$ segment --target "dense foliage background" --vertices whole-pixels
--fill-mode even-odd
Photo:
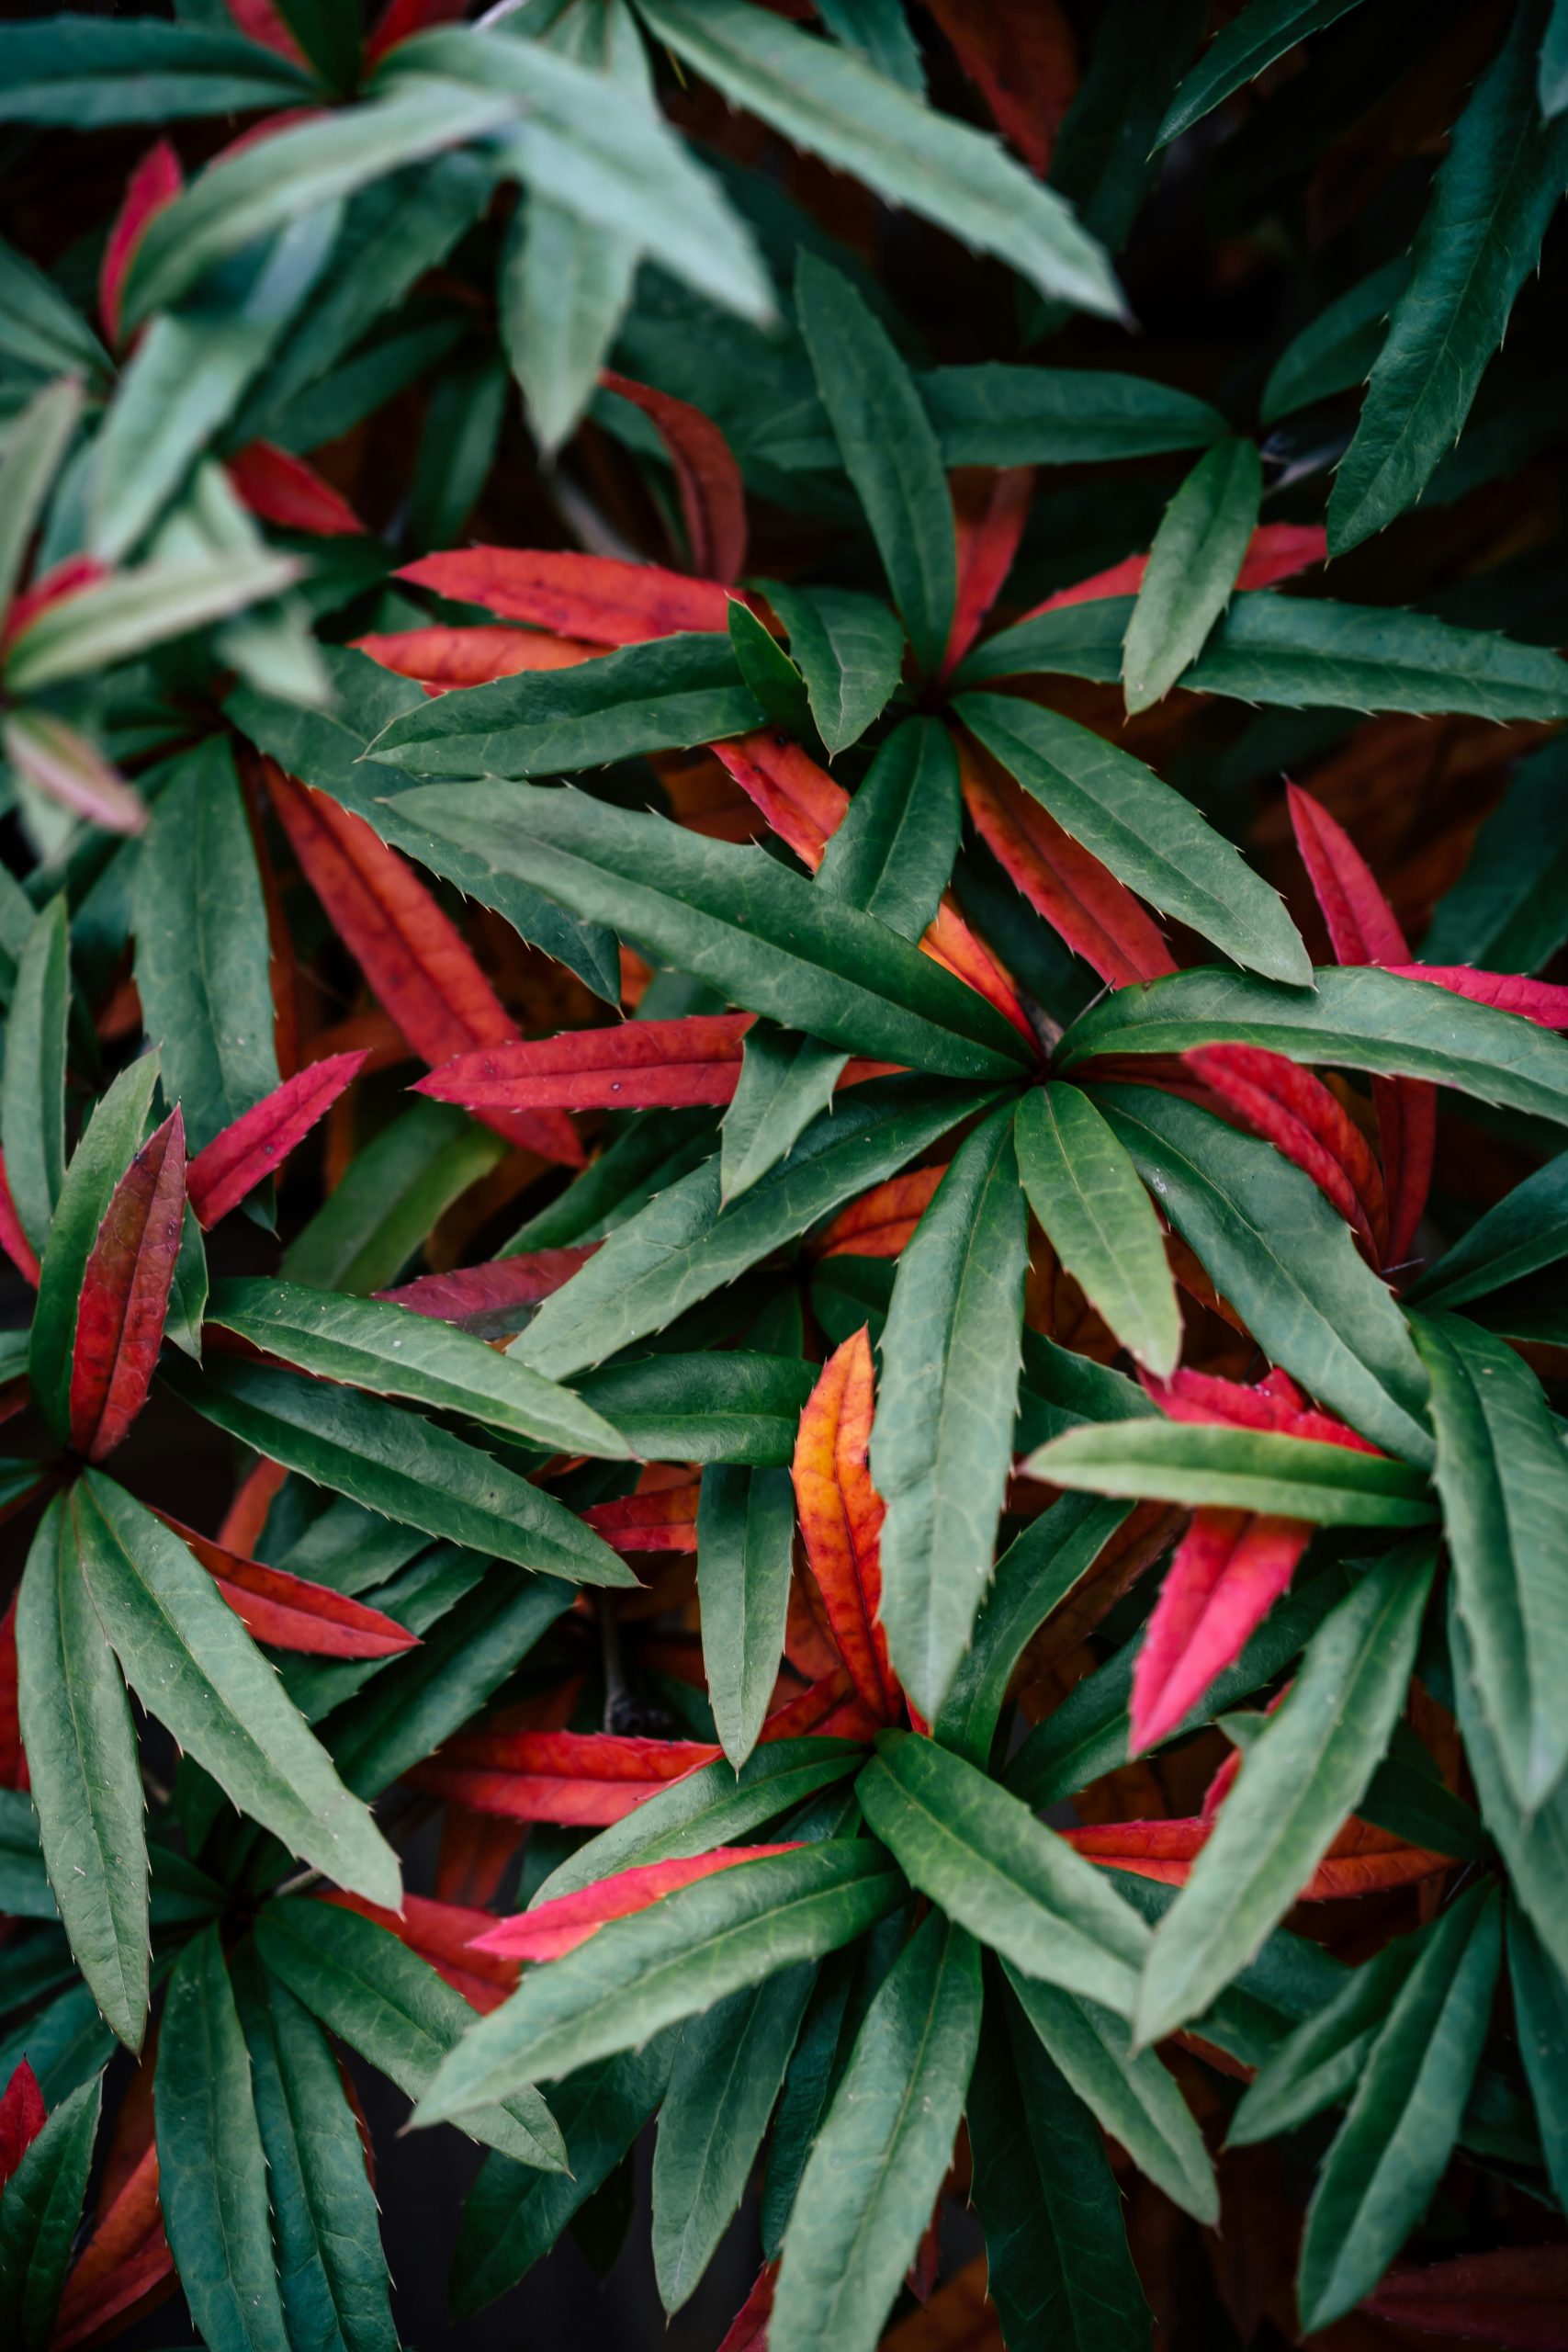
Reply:
[[[561,2339],[780,2352],[1048,2346],[1568,2346],[1568,1476],[1562,1404],[1568,1269],[1568,775],[1558,202],[1568,178],[1568,6],[1451,0],[529,0],[466,25],[455,1],[178,0],[173,14],[36,17],[0,27],[1,1242],[8,1567],[0,1632],[0,2338],[33,2352],[108,2341],[274,2352]]]

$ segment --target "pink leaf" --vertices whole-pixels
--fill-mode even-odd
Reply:
[[[1310,1070],[1264,1049],[1238,1045],[1219,1045],[1185,1053],[1183,1061],[1224,1103],[1308,1174],[1360,1237],[1373,1263],[1380,1263],[1387,1234],[1387,1209],[1382,1173],[1359,1127],[1328,1087]]]
[[[186,1187],[193,1210],[203,1228],[209,1228],[276,1169],[350,1084],[367,1057],[363,1051],[329,1056],[288,1079],[211,1140],[190,1164]]]
[[[536,1732],[458,1734],[430,1761],[404,1776],[414,1785],[481,1812],[516,1820],[545,1820],[566,1826],[598,1827],[618,1821],[662,1786],[715,1759],[722,1751],[716,1745],[594,1734]]]
[[[765,2263],[718,2348],[718,2352],[767,2352],[769,2322],[773,2303],[778,2267],[777,2261]]]
[[[365,65],[367,72],[392,48],[419,31],[460,19],[466,14],[468,0],[389,0],[389,4],[365,45]]]
[[[1438,986],[1472,1001],[1519,1016],[1551,1029],[1568,1029],[1568,988],[1517,975],[1483,971],[1467,966],[1443,967],[1406,963],[1384,967],[1398,977]]]
[[[40,1265],[22,1227],[6,1179],[4,1156],[0,1153],[0,1247],[27,1283],[37,1289]]]
[[[718,582],[695,580],[659,567],[566,551],[534,551],[482,547],[429,556],[403,568],[397,576],[457,601],[477,603],[505,617],[600,645],[621,646],[685,631],[727,632],[729,592]]]
[[[471,1328],[500,1317],[504,1330],[514,1327],[505,1320],[510,1310],[538,1302],[563,1285],[599,1248],[597,1243],[554,1249],[499,1259],[483,1265],[421,1277],[395,1288],[375,1293],[374,1296],[427,1317]]]
[[[1303,1522],[1234,1510],[1198,1510],[1167,1573],[1134,1666],[1131,1702],[1132,1748],[1139,1753],[1168,1736],[1201,1700],[1212,1682],[1235,1660],[1276,1600],[1288,1588],[1295,1567],[1311,1539],[1313,1528]]]
[[[707,580],[731,584],[744,570],[747,540],[744,485],[739,467],[720,428],[693,404],[606,369],[599,379],[604,388],[642,410],[654,424],[673,465],[694,571]]]
[[[20,1735],[18,1702],[18,1666],[16,1630],[17,1597],[15,1591],[0,1621],[0,1787],[26,1790],[31,1782]]]
[[[12,710],[0,727],[6,752],[12,764],[32,786],[69,812],[113,832],[134,836],[145,829],[148,814],[139,796],[89,739],[52,713],[35,706]]]
[[[287,22],[272,0],[225,0],[229,13],[239,31],[249,39],[303,68],[308,62]]]
[[[799,1841],[750,1848],[718,1848],[702,1855],[632,1867],[487,1928],[472,1943],[473,1951],[536,1963],[553,1960],[576,1948],[607,1922],[637,1914],[668,1894],[735,1865],[796,1849]]]
[[[100,1462],[121,1442],[145,1402],[159,1353],[182,1231],[186,1190],[183,1114],[177,1107],[137,1154],[115,1188],[85,1270],[74,1337],[69,1397],[71,1446],[88,1461]]]
[[[457,1057],[435,1069],[412,1090],[475,1110],[608,1107],[621,1109],[728,1102],[733,1095],[741,1067],[743,1039],[755,1016],[743,1013],[628,1022],[603,1028],[565,1032],[550,1038],[509,1043]]]

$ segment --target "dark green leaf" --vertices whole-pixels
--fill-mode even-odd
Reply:
[[[1077,368],[1041,368],[993,364],[941,368],[920,379],[922,394],[940,437],[945,465],[1066,465],[1141,457],[1207,446],[1227,429],[1220,413],[1193,395],[1141,377]]]
[[[1510,1905],[1506,1917],[1506,1942],[1509,1976],[1520,2050],[1540,2132],[1541,2144],[1554,2191],[1562,2202],[1568,2184],[1568,1983],[1521,1911]]]
[[[808,1125],[829,1107],[849,1057],[834,1048],[763,1020],[755,1023],[745,1035],[740,1077],[721,1125],[720,1182],[722,1198],[728,1205],[786,1157]]]
[[[1481,1701],[1475,1661],[1451,1586],[1448,1626],[1457,1713],[1483,1819],[1504,1859],[1512,1891],[1558,1970],[1568,1973],[1568,1780],[1561,1783],[1532,1814],[1525,1815],[1515,1801]]]
[[[1423,961],[1438,964],[1472,963],[1490,971],[1537,972],[1568,938],[1568,746],[1559,740],[1546,745],[1520,763],[1501,803],[1483,821],[1461,879],[1438,903],[1421,949]]]
[[[1154,541],[1145,578],[1136,596],[1123,647],[1122,674],[1127,711],[1136,714],[1161,700],[1200,652],[1209,632],[1227,605],[1257,521],[1262,486],[1261,464],[1255,443],[1230,438],[1213,447],[1198,463],[1167,509]]]
[[[1156,1376],[1168,1378],[1179,1361],[1181,1337],[1180,1314],[1157,1220],[1133,1161],[1090,1099],[1078,1089],[1057,1081],[1032,1091],[1019,1107],[1015,1130],[1021,1177],[1032,1209],[1065,1267],[1118,1339]]]
[[[764,584],[768,601],[789,633],[789,654],[805,681],[811,716],[829,758],[858,740],[885,707],[899,684],[904,636],[897,618],[881,601],[849,589],[785,586],[771,582]]]
[[[65,898],[56,895],[33,921],[17,963],[5,1034],[4,1076],[0,1085],[0,1142],[7,1183],[23,1231],[37,1255],[43,1257],[65,1169],[65,1073],[71,989],[69,931]]]
[[[1177,88],[1158,133],[1157,145],[1170,143],[1240,88],[1262,74],[1272,63],[1309,34],[1329,26],[1356,5],[1358,0],[1254,0],[1224,28]]]
[[[1390,309],[1409,277],[1409,257],[1402,254],[1365,277],[1327,305],[1291,342],[1276,362],[1260,396],[1259,415],[1264,424],[1364,382],[1383,343]]]
[[[776,1683],[787,1618],[795,1521],[794,1495],[786,1468],[748,1469],[710,1464],[703,1473],[697,1526],[697,1568],[705,1674],[718,1736],[729,1760],[738,1770],[754,1747]]]
[[[934,719],[917,718],[905,720],[880,747],[842,821],[829,840],[819,869],[818,887],[876,918],[911,940],[919,940],[934,918],[958,852],[961,824],[960,783],[956,758],[948,731]]]
[[[390,1121],[355,1158],[343,1178],[285,1251],[280,1271],[288,1280],[323,1290],[361,1294],[394,1284],[445,1211],[505,1156],[502,1139],[449,1105],[421,1099]]]
[[[92,329],[54,282],[37,265],[0,239],[0,351],[21,362],[25,368],[47,376],[78,373],[100,381],[112,374],[112,363]],[[0,29],[0,55],[14,62],[18,33],[14,29]]]
[[[1562,0],[1554,0],[1540,51],[1538,94],[1542,117],[1551,121],[1568,108],[1568,9]]]
[[[230,29],[141,17],[117,20],[65,15],[6,28],[0,35],[0,119],[63,125],[77,132],[108,125],[310,105],[318,96],[310,81],[295,64]]]
[[[584,1396],[612,1419],[638,1459],[785,1467],[792,1459],[799,1415],[813,1384],[814,1368],[797,1358],[728,1350],[717,1354],[658,1353],[585,1375],[580,1385]]]
[[[1172,86],[1193,58],[1203,33],[1207,14],[1201,0],[1166,0],[1151,12],[1145,0],[1111,0],[1095,16],[1092,48],[1076,95],[1055,137],[1050,158],[1050,180],[1073,202],[1084,225],[1114,253],[1124,247],[1164,159],[1152,150]]]
[[[1534,1172],[1478,1219],[1466,1234],[1412,1285],[1408,1295],[1427,1310],[1435,1306],[1450,1310],[1491,1295],[1568,1257],[1568,1154],[1562,1154]]]
[[[1423,1476],[1405,1464],[1338,1445],[1261,1430],[1144,1419],[1072,1428],[1031,1455],[1025,1466],[1030,1476],[1056,1485],[1110,1495],[1289,1517],[1326,1525],[1418,1526],[1438,1515]]]
[[[811,724],[810,703],[804,680],[794,661],[749,606],[735,597],[728,605],[728,638],[744,683],[771,723],[789,735],[809,740]]]
[[[1348,1972],[1341,1989],[1280,2041],[1258,2071],[1235,2110],[1227,2135],[1228,2146],[1250,2145],[1289,2132],[1325,2109],[1346,2103],[1360,2080],[1368,2057],[1397,1996],[1433,1930],[1395,1939],[1365,1963]]]
[[[77,2087],[59,2105],[20,2158],[0,2201],[0,2325],[13,2352],[45,2352],[51,2339],[56,2313],[86,2191],[101,2100],[100,2079]]]

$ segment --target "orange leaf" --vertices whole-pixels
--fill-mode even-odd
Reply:
[[[1253,534],[1236,580],[1237,591],[1263,589],[1310,566],[1327,560],[1326,534],[1320,526],[1273,525],[1259,526]],[[1056,592],[1020,617],[1030,620],[1046,613],[1084,603],[1137,594],[1146,572],[1149,556],[1134,555],[1103,571]]]
[[[957,593],[953,616],[940,677],[947,678],[969,648],[1010,571],[1027,521],[1033,486],[1033,469],[1028,466],[1008,469],[962,468],[948,477],[953,503],[957,560]]]
[[[158,2199],[158,2157],[155,2144],[150,2143],[99,2217],[65,2284],[51,2341],[51,2352],[71,2352],[113,2333],[175,2290],[174,2262],[164,2233]]]
[[[741,1065],[743,1040],[755,1016],[739,1013],[623,1023],[614,1026],[562,1033],[553,1037],[505,1045],[459,1056],[434,1071],[412,1090],[478,1111],[606,1108],[727,1103],[734,1093]]]
[[[826,1364],[801,1416],[792,1470],[802,1534],[811,1572],[823,1600],[830,1630],[852,1685],[874,1715],[886,1724],[896,1721],[902,1702],[879,1616],[881,1591],[880,1535],[886,1508],[872,1484],[867,1459],[875,1396],[869,1335],[863,1327],[838,1348]]]
[[[186,1194],[183,1115],[178,1105],[137,1154],[114,1191],[85,1267],[78,1308],[70,1381],[70,1442],[74,1452],[92,1462],[101,1461],[122,1442],[146,1400],[158,1357],[181,1238]]]
[[[641,409],[656,426],[674,469],[693,569],[698,575],[728,584],[737,580],[745,567],[747,531],[743,480],[721,429],[694,405],[607,369],[599,378],[603,387]]]
[[[568,1826],[598,1827],[618,1821],[656,1791],[720,1755],[720,1747],[705,1743],[564,1732],[458,1734],[433,1759],[404,1776],[414,1785],[481,1812],[516,1820],[544,1820]]]
[[[599,645],[622,646],[683,631],[725,632],[730,594],[717,581],[694,580],[660,567],[572,552],[479,547],[428,556],[402,569],[396,576],[457,601],[476,603],[503,616]]]
[[[508,1336],[516,1327],[515,1309],[540,1301],[563,1285],[601,1246],[596,1242],[503,1257],[482,1265],[418,1277],[404,1285],[373,1294],[376,1297],[430,1317],[453,1322],[486,1337]]]
[[[515,1962],[482,1948],[483,1932],[496,1924],[487,1911],[405,1893],[401,1914],[388,1910],[356,1894],[332,1888],[317,1898],[327,1904],[353,1911],[384,1928],[430,1965],[475,2008],[484,2014],[499,2006],[515,1987],[518,1973]]]
[[[538,631],[494,625],[454,627],[434,626],[390,633],[372,633],[353,641],[355,649],[391,671],[421,683],[429,695],[530,672],[558,670],[601,656],[599,647]]]
[[[1134,1667],[1131,1704],[1131,1747],[1137,1753],[1155,1746],[1175,1730],[1222,1671],[1233,1661],[1289,1583],[1314,1532],[1310,1524],[1238,1510],[1200,1510],[1166,1574]]]
[[[818,1247],[823,1258],[841,1253],[887,1259],[900,1255],[948,1170],[946,1164],[908,1171],[874,1186],[837,1215],[823,1233]]]
[[[379,1611],[325,1586],[266,1566],[191,1529],[166,1512],[156,1513],[175,1532],[219,1586],[225,1599],[256,1641],[295,1652],[348,1658],[378,1658],[396,1655],[419,1645],[417,1637]]]

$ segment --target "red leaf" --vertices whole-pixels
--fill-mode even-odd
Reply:
[[[535,630],[493,625],[463,627],[433,626],[387,634],[370,634],[353,641],[355,649],[395,673],[419,682],[430,695],[529,672],[557,670],[601,657],[601,648]]]
[[[714,1760],[723,1751],[705,1743],[564,1732],[459,1734],[432,1760],[404,1776],[414,1785],[481,1812],[516,1820],[545,1820],[566,1826],[599,1827],[621,1819],[648,1796],[690,1771]]]
[[[308,63],[291,30],[272,0],[225,0],[229,13],[238,29],[248,39],[302,67]]]
[[[119,210],[110,227],[100,266],[98,286],[100,315],[110,348],[119,344],[121,299],[125,278],[132,258],[152,220],[181,193],[184,183],[179,158],[167,139],[160,140],[141,160],[130,175]]]
[[[828,1361],[801,1415],[792,1469],[801,1531],[810,1571],[820,1593],[833,1638],[855,1690],[879,1722],[893,1723],[901,1710],[901,1693],[890,1662],[879,1613],[881,1595],[880,1535],[886,1509],[873,1485],[867,1459],[875,1396],[869,1334],[864,1327],[841,1344]]]
[[[457,20],[465,15],[468,0],[389,0],[389,5],[365,44],[364,62],[367,72],[391,49],[420,30]]]
[[[9,649],[43,612],[108,578],[108,568],[93,556],[84,554],[66,558],[35,581],[31,589],[14,597],[5,613],[4,628],[0,632],[0,643]]]
[[[592,1506],[581,1514],[586,1523],[618,1553],[695,1552],[699,1483],[663,1487]]]
[[[1325,922],[1336,957],[1341,965],[1381,964],[1397,967],[1410,964],[1410,950],[1393,910],[1367,865],[1341,826],[1314,797],[1293,785],[1287,785],[1288,806],[1296,842]],[[1385,1187],[1389,1202],[1388,1264],[1399,1264],[1406,1259],[1427,1203],[1435,1155],[1437,1091],[1429,1081],[1381,1078],[1373,1080]]]
[[[767,2352],[768,2324],[773,2307],[779,2263],[773,2261],[764,2265],[742,2307],[736,2316],[718,2348],[718,2352]]]
[[[457,601],[476,603],[503,616],[604,646],[621,646],[683,631],[723,632],[728,628],[728,592],[717,582],[694,580],[659,567],[566,551],[535,551],[479,547],[428,556],[402,569],[396,576]]]
[[[606,1922],[639,1913],[667,1894],[734,1865],[795,1849],[800,1841],[748,1848],[719,1848],[699,1856],[632,1867],[498,1923],[486,1922],[486,1931],[475,1937],[472,1951],[535,1963],[560,1957],[584,1941]]]
[[[405,1893],[401,1915],[386,1909],[358,1895],[334,1889],[323,1892],[318,1899],[333,1906],[348,1909],[386,1928],[426,1962],[475,2008],[484,2014],[499,2006],[515,1987],[519,1972],[515,1963],[483,1947],[483,1933],[496,1924],[490,1912]]]
[[[842,1254],[883,1258],[900,1255],[947,1170],[946,1164],[911,1170],[874,1186],[839,1214],[823,1233],[818,1246],[822,1257]]]
[[[1469,2255],[1423,2267],[1398,2267],[1389,2272],[1359,2308],[1397,2328],[1476,2341],[1496,2352],[1568,2352],[1568,2245],[1540,2245]]]
[[[931,12],[952,44],[967,76],[978,87],[1000,130],[1038,176],[1045,176],[1056,135],[1078,87],[1077,49],[1072,27],[1058,0],[929,0]]]
[[[1388,1833],[1351,1817],[1295,1900],[1308,1902],[1347,1899],[1415,1883],[1450,1867],[1449,1859],[1408,1845]],[[1060,1834],[1091,1860],[1175,1886],[1183,1885],[1213,1829],[1213,1820],[1197,1817],[1176,1820],[1145,1820],[1067,1829]]]
[[[967,651],[1010,570],[1027,519],[1033,489],[1033,469],[1028,466],[1008,469],[962,468],[948,477],[953,503],[957,560],[957,594],[952,626],[940,675],[945,680]]]
[[[380,841],[367,822],[323,794],[298,783],[269,760],[263,763],[275,806],[307,878],[385,1011],[394,1019],[414,1052],[433,1066],[471,1049],[509,1042],[516,1031],[463,939],[407,862]],[[490,1113],[485,1122],[513,1143],[549,1159],[581,1165],[581,1143],[564,1114]]]
[[[0,1622],[0,1787],[25,1791],[30,1784],[27,1758],[20,1738],[18,1703],[18,1667],[16,1633],[17,1596],[15,1592]]]
[[[1380,1450],[1344,1422],[1308,1407],[1289,1375],[1277,1368],[1258,1384],[1250,1386],[1183,1368],[1166,1383],[1140,1374],[1145,1390],[1168,1418],[1185,1422],[1213,1423],[1276,1431],[1374,1454]]]
[[[47,2118],[46,2107],[36,2078],[25,2056],[16,2067],[0,2099],[0,2188],[10,2179],[26,2151],[42,2129]]]
[[[183,1120],[178,1106],[136,1155],[116,1187],[85,1267],[78,1309],[70,1385],[70,1440],[73,1449],[91,1462],[100,1462],[121,1442],[146,1400],[159,1353],[182,1231],[186,1182]]]
[[[600,378],[603,387],[641,409],[655,425],[674,469],[693,571],[705,579],[732,584],[744,570],[747,540],[744,485],[740,470],[720,428],[694,405],[607,369]]]
[[[1286,1589],[1313,1533],[1310,1524],[1237,1510],[1201,1510],[1196,1515],[1166,1575],[1134,1666],[1131,1701],[1132,1748],[1140,1753],[1165,1739],[1199,1702],[1216,1677],[1235,1660],[1275,1601]]]
[[[491,1336],[502,1336],[514,1327],[504,1319],[509,1310],[540,1301],[563,1285],[601,1246],[597,1243],[543,1250],[497,1260],[479,1266],[421,1277],[396,1288],[374,1293],[375,1296],[419,1314],[469,1328],[501,1317],[502,1327]]]
[[[436,1894],[443,1902],[486,1907],[496,1899],[505,1874],[527,1837],[525,1828],[477,1815],[459,1805],[448,1804],[444,1812],[436,1871]]]
[[[1320,526],[1274,525],[1259,526],[1253,535],[1235,582],[1237,591],[1259,590],[1327,559],[1326,534]],[[1144,554],[1132,556],[1103,571],[1058,591],[1021,616],[1024,620],[1069,606],[1139,592],[1150,560]]]
[[[1008,1019],[1034,1050],[1038,1050],[1038,1041],[1008,976],[989,950],[969,928],[947,892],[943,894],[936,915],[919,943],[923,953],[982,996]]]
[[[418,1645],[418,1637],[378,1611],[321,1584],[268,1566],[193,1530],[165,1512],[156,1513],[177,1534],[217,1584],[254,1640],[295,1652],[347,1658],[378,1658],[396,1655]]]
[[[304,460],[268,442],[256,440],[223,462],[242,503],[256,516],[279,527],[319,536],[364,535],[367,527],[346,500]]]
[[[220,1523],[217,1541],[222,1547],[249,1555],[262,1539],[272,1503],[288,1476],[282,1464],[264,1459],[256,1462],[242,1481]]]
[[[7,1182],[3,1153],[0,1153],[0,1245],[17,1270],[32,1288],[37,1289],[39,1271],[39,1261],[23,1230]]]
[[[431,1073],[412,1090],[475,1110],[633,1108],[728,1102],[734,1092],[741,1067],[743,1039],[755,1016],[740,1013],[621,1023],[615,1026],[567,1032],[544,1039],[509,1044],[457,1057]]]
[[[187,1195],[199,1223],[209,1230],[277,1168],[352,1081],[367,1058],[363,1051],[329,1056],[288,1080],[212,1139],[190,1164],[187,1176]]]
[[[1551,1029],[1568,1029],[1568,988],[1517,975],[1482,971],[1467,966],[1443,967],[1406,963],[1384,967],[1399,977],[1440,987],[1475,1002],[1509,1012]]]
[[[1177,969],[1159,930],[1137,899],[1040,805],[976,747],[959,737],[958,746],[965,804],[980,834],[1020,891],[1077,954],[1114,987],[1156,978]]]
[[[68,2352],[113,2334],[175,2289],[174,2260],[164,2234],[158,2198],[158,2161],[155,2144],[151,2142],[101,2211],[65,2286],[51,2342],[51,2352]]]
[[[762,1743],[813,1735],[870,1741],[885,1724],[885,1716],[867,1706],[841,1666],[835,1668],[769,1714],[759,1736]]]
[[[1308,1174],[1362,1239],[1374,1263],[1380,1263],[1387,1235],[1387,1208],[1382,1174],[1359,1128],[1328,1087],[1311,1071],[1265,1049],[1235,1045],[1220,1045],[1188,1052],[1181,1058],[1229,1108]]]

